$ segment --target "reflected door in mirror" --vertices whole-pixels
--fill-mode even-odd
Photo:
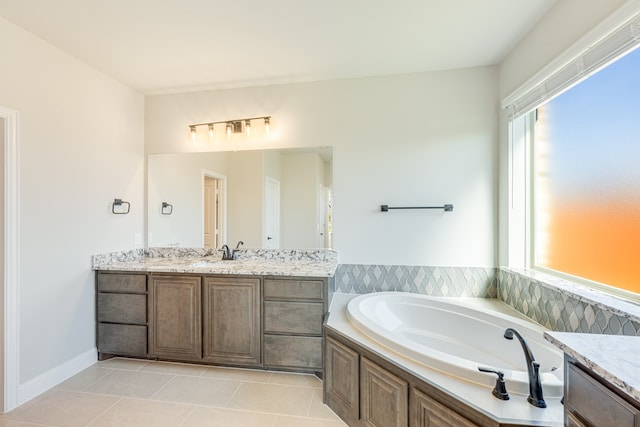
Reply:
[[[222,213],[222,199],[221,194],[223,186],[221,180],[206,175],[204,178],[204,248],[217,248],[222,246],[221,235],[222,224],[224,216]]]

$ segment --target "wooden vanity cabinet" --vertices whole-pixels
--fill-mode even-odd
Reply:
[[[351,340],[325,329],[325,354],[324,393],[325,403],[344,421],[351,427],[480,427],[500,427],[499,423],[459,402],[448,395],[412,375]]]
[[[246,366],[261,366],[261,333],[260,324],[261,304],[260,279],[247,277],[203,277],[203,331],[204,335],[203,360],[223,364],[232,364]]]
[[[361,417],[364,426],[371,427],[383,426],[394,427],[406,427],[408,423],[408,383],[368,359],[363,357],[361,360],[360,377]]]
[[[202,327],[201,314],[202,310],[201,289],[201,277],[182,275],[169,276],[161,275],[150,275],[149,282],[149,323],[150,327],[149,340],[149,355],[154,357],[177,360],[198,361],[202,360]]]
[[[209,275],[158,273],[99,272],[96,275],[97,346],[100,357],[120,355],[249,367],[255,367],[307,372],[321,372],[323,368],[323,321],[329,299],[330,278],[285,277],[273,276]]]
[[[419,390],[415,388],[411,390],[410,404],[411,410],[410,417],[411,421],[410,426],[413,427],[477,427],[477,425],[446,407]]]
[[[359,363],[360,356],[357,352],[328,336],[325,341],[325,355],[324,388],[326,404],[343,420],[350,426],[356,425],[360,417],[360,397],[359,374],[360,370]]]
[[[328,288],[327,279],[317,279],[286,277],[266,277],[264,281],[263,310],[263,346],[264,366],[268,368],[318,372],[323,370],[322,329],[324,314],[327,310],[328,300]]]
[[[640,427],[640,404],[632,403],[631,399],[614,390],[613,386],[587,369],[578,364],[573,358],[565,355],[565,425],[577,427]]]
[[[99,361],[115,355],[143,357],[147,355],[147,282],[145,274],[106,273],[99,271],[96,275],[96,317],[97,321],[96,342]]]

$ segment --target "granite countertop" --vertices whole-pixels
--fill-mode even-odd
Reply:
[[[225,274],[244,275],[289,276],[318,277],[333,277],[337,267],[337,252],[323,249],[296,250],[242,249],[238,251],[236,260],[221,260],[222,251],[191,248],[152,248],[152,249],[118,252],[93,256],[93,270],[108,271],[123,271],[157,273]]]
[[[610,335],[560,332],[545,332],[546,339],[598,375],[609,382],[625,394],[640,403],[640,357],[640,336]]]

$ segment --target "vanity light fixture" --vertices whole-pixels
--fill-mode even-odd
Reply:
[[[226,133],[228,138],[231,138],[232,134],[241,133],[245,132],[247,136],[250,136],[253,130],[252,122],[255,120],[264,120],[264,133],[269,136],[271,124],[270,120],[272,116],[264,116],[260,117],[257,117],[220,121],[201,123],[189,125],[190,133],[192,140],[196,140],[197,134],[197,127],[202,126],[207,126],[210,141],[214,139],[214,126],[224,124]]]

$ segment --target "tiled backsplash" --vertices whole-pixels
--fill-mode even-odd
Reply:
[[[503,301],[533,320],[554,331],[624,335],[640,335],[640,307],[635,304],[623,301],[547,275],[528,271],[520,271],[503,268],[498,271],[498,297]]]
[[[520,271],[506,268],[407,266],[388,265],[339,264],[335,276],[335,292],[360,294],[385,291],[408,292],[437,296],[498,298],[545,327],[553,331],[634,335],[640,336],[640,306],[620,300],[566,281],[530,271]]]
[[[464,297],[478,297],[495,298],[497,294],[496,268],[468,267],[444,267],[348,264],[339,264],[335,276],[335,282],[336,292],[362,294],[366,293],[388,291],[409,292],[437,296]]]

